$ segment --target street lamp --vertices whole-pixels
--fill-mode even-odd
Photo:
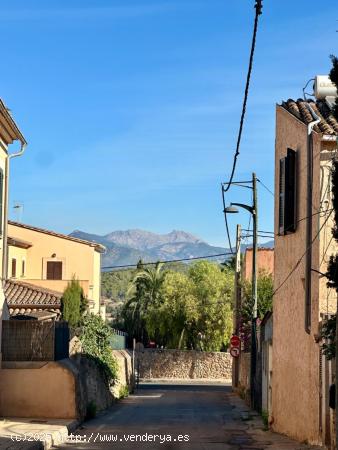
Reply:
[[[250,382],[251,403],[254,408],[255,404],[255,397],[254,393],[255,389],[256,367],[257,355],[257,346],[256,335],[258,302],[257,295],[257,252],[258,242],[257,235],[258,225],[257,202],[257,178],[255,173],[252,173],[253,206],[240,203],[230,203],[229,207],[224,207],[224,214],[232,214],[240,212],[237,207],[242,208],[250,212],[253,218],[253,249],[252,272],[252,289],[253,307],[252,314],[251,351],[251,359]]]

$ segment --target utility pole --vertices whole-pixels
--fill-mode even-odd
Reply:
[[[257,191],[257,178],[255,173],[253,173],[251,182],[241,182],[246,184],[250,183],[253,194],[253,204],[249,206],[245,204],[231,202],[229,207],[225,207],[224,201],[224,197],[223,195],[224,212],[225,214],[232,213],[238,213],[237,206],[243,208],[251,213],[253,218],[253,248],[252,271],[252,297],[253,305],[251,315],[251,350],[250,373],[250,387],[251,405],[254,409],[256,405],[255,399],[256,395],[256,377],[257,355],[257,335],[256,331],[258,303],[257,294],[257,261],[258,239],[258,214]]]
[[[257,178],[255,172],[252,175],[253,203],[252,207],[253,225],[253,246],[252,269],[252,294],[253,302],[252,319],[251,342],[251,360],[250,383],[251,405],[254,409],[255,406],[256,380],[257,347],[257,311],[258,307],[257,302],[257,254],[258,241],[257,237],[258,223],[257,186]]]
[[[236,243],[235,266],[234,294],[235,311],[234,316],[234,334],[237,335],[239,334],[239,320],[240,298],[240,286],[239,286],[241,275],[241,225],[237,223],[236,234]],[[239,362],[240,355],[238,358],[234,358],[234,384],[233,382],[234,387],[238,387],[239,379],[239,370],[240,360]]]

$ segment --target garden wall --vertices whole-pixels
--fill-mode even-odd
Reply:
[[[139,373],[140,379],[199,379],[218,380],[231,382],[232,374],[232,358],[229,353],[223,352],[206,352],[191,350],[145,349],[136,353],[136,369]]]

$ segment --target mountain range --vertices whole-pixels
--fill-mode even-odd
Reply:
[[[96,242],[105,246],[107,250],[102,259],[102,267],[116,266],[132,264],[136,264],[141,259],[146,262],[162,260],[171,260],[193,258],[210,255],[215,255],[223,253],[228,253],[230,250],[222,247],[213,246],[189,233],[178,230],[174,230],[167,234],[160,234],[138,229],[132,229],[134,230],[114,231],[105,235],[92,234],[78,230],[73,231],[70,236],[90,241]],[[273,240],[262,245],[268,247],[273,246]],[[217,257],[212,260],[225,261],[225,257]]]

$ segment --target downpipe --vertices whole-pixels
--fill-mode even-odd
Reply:
[[[5,168],[5,181],[4,186],[5,190],[4,195],[4,204],[3,227],[3,248],[2,271],[2,282],[3,288],[8,276],[8,242],[7,244],[8,236],[8,213],[9,191],[9,181],[10,163],[10,159],[22,156],[24,154],[27,144],[22,141],[20,151],[8,155],[6,159]]]

